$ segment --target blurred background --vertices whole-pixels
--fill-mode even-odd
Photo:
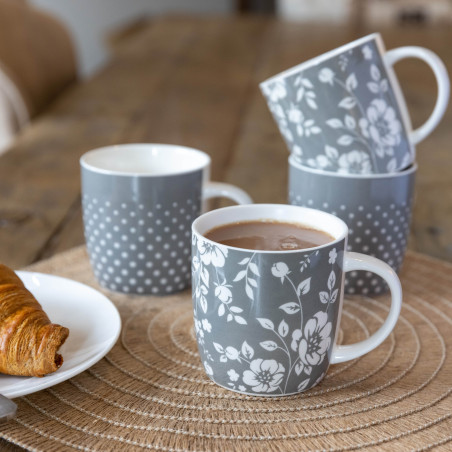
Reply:
[[[375,26],[393,23],[422,25],[442,21],[447,21],[452,24],[452,0],[213,0],[46,0],[28,0],[38,8],[51,13],[65,24],[73,38],[78,58],[78,71],[83,76],[89,75],[107,61],[110,53],[109,45],[114,37],[138,28],[141,21],[154,16],[168,13],[225,15],[254,13],[275,15],[284,20],[304,22],[331,22],[338,23],[352,21],[356,23],[365,22]]]

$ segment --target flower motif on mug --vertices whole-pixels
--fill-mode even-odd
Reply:
[[[232,286],[225,284],[221,284],[213,283],[216,285],[215,290],[215,296],[223,303],[229,304],[232,300],[232,293],[230,289]]]
[[[273,392],[278,389],[284,377],[285,369],[283,365],[272,359],[270,360],[256,359],[250,362],[250,370],[245,370],[243,374],[243,382],[247,385],[251,387],[254,392]]]
[[[234,369],[230,369],[227,373],[229,377],[229,379],[233,382],[234,382],[238,381],[239,377],[239,375]]]
[[[289,267],[283,262],[279,262],[272,265],[271,271],[273,275],[273,276],[281,278],[281,283],[283,283],[284,279],[290,272]]]
[[[210,323],[207,319],[203,319],[202,321],[202,325],[203,329],[209,333],[210,333],[212,329],[212,325]]]
[[[371,161],[369,156],[366,152],[355,150],[353,150],[348,153],[343,154],[339,157],[338,162],[339,167],[338,172],[348,174],[367,174],[371,173],[372,169]]]
[[[205,266],[211,264],[215,267],[223,267],[225,263],[225,259],[228,254],[228,249],[221,245],[216,245],[200,240],[199,240],[197,245],[201,260]]]
[[[334,83],[334,80],[335,74],[330,68],[324,67],[326,68],[321,69],[318,76],[319,80],[324,83],[328,83],[331,85],[335,84]]]
[[[322,311],[318,311],[311,319],[309,319],[304,328],[304,336],[300,329],[295,330],[292,335],[291,349],[295,350],[298,349],[300,360],[305,366],[314,366],[320,364],[323,360],[328,349],[331,343],[331,338],[330,336],[332,328],[331,322],[328,322],[328,314]]]
[[[338,253],[337,255],[336,247],[329,252],[329,264],[335,264],[336,260]]]
[[[304,120],[304,116],[302,112],[298,107],[293,104],[292,104],[287,112],[287,116],[289,121],[296,124],[302,123]]]
[[[272,86],[265,86],[264,91],[265,93],[269,98],[272,102],[276,102],[286,97],[287,93],[286,85],[284,80],[276,80],[275,82],[270,85]]]
[[[366,110],[367,118],[360,118],[359,124],[363,135],[367,138],[371,138],[376,146],[375,150],[380,159],[386,155],[393,155],[394,151],[393,147],[400,143],[402,126],[400,122],[397,118],[395,110],[382,99],[374,99]]]
[[[362,50],[363,57],[367,60],[371,60],[372,58],[372,53],[373,53],[371,48],[367,45],[363,47]]]

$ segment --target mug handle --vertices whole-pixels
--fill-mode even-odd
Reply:
[[[233,185],[225,183],[217,182],[212,182],[210,181],[205,183],[203,190],[203,201],[213,198],[220,197],[224,197],[230,199],[234,201],[238,204],[252,204],[253,202],[247,193],[243,190]]]
[[[418,58],[426,62],[431,68],[436,78],[438,90],[436,103],[432,113],[426,122],[421,126],[415,130],[410,132],[409,136],[412,144],[417,144],[428,136],[438,124],[442,118],[446,110],[448,104],[450,91],[450,83],[446,67],[440,58],[436,54],[429,50],[422,47],[414,46],[407,46],[405,47],[396,48],[386,52],[384,59],[387,64],[392,66],[401,59],[412,57]]]
[[[398,277],[394,270],[388,265],[379,259],[359,253],[351,252],[346,252],[344,259],[344,272],[359,270],[369,271],[375,273],[385,279],[391,291],[391,305],[389,313],[384,323],[373,335],[362,341],[348,345],[334,345],[330,361],[331,364],[339,363],[351,360],[359,357],[369,352],[381,344],[392,331],[398,319],[400,313],[402,301],[402,288]]]

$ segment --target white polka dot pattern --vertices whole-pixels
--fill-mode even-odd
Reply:
[[[346,222],[349,227],[349,237],[348,250],[367,254],[385,261],[397,272],[401,267],[406,250],[411,218],[411,206],[404,203],[397,205],[393,203],[385,209],[379,205],[360,205],[357,209],[348,207],[345,203],[335,214]],[[386,283],[379,277],[370,272],[354,271],[346,274],[345,285],[345,292],[351,294],[377,294],[385,292],[387,288]],[[332,213],[332,209],[324,208],[318,205],[311,199],[306,199],[291,192],[289,196],[290,205],[309,206]]]
[[[191,253],[190,249],[191,224],[198,215],[200,208],[200,199],[193,200],[189,198],[180,202],[175,201],[168,205],[157,204],[151,211],[145,205],[132,202],[114,202],[84,195],[83,200],[85,235],[89,254],[94,273],[101,285],[111,290],[125,293],[148,294],[167,294],[184,289],[189,286],[191,277],[190,268]]]

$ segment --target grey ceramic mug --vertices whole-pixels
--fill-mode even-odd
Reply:
[[[334,214],[346,222],[349,228],[349,250],[365,253],[385,261],[398,273],[406,251],[410,228],[417,164],[403,171],[387,174],[342,174],[323,171],[301,165],[293,155],[289,159],[289,203],[318,209]],[[345,277],[345,292],[352,294],[380,294],[386,291],[387,287],[383,280],[369,272],[353,271]]]
[[[90,261],[95,275],[101,285],[113,291],[128,293],[164,295],[185,289],[190,283],[190,231],[193,220],[201,213],[204,199],[223,195],[239,203],[251,203],[251,198],[240,189],[231,185],[209,182],[210,157],[202,151],[180,146],[161,144],[125,144],[96,149],[84,154],[81,159],[82,201],[85,235]]]
[[[388,265],[373,257],[346,251],[348,228],[342,220],[319,210],[287,205],[255,204],[229,207],[206,213],[194,221],[192,229],[192,277],[194,322],[200,356],[207,374],[214,382],[227,389],[250,395],[283,396],[307,390],[321,381],[331,364],[347,361],[359,357],[375,348],[390,334],[398,319],[402,299],[401,286],[396,274]],[[337,346],[336,341],[339,329],[343,299],[343,282],[345,273],[359,269],[375,272],[385,279],[391,289],[392,299],[389,314],[381,328],[364,341],[349,345]],[[211,229],[225,224],[263,219],[297,223],[326,232],[334,238],[329,244],[308,249],[281,252],[248,250],[222,245],[205,238],[205,234]]]
[[[428,49],[412,46],[398,48],[386,51],[380,34],[374,33],[307,61],[271,78],[260,85],[269,107],[291,153],[301,164],[333,172],[348,173],[385,173],[403,170],[415,161],[415,145],[428,136],[437,125],[446,111],[449,98],[449,80],[446,68],[439,58]],[[428,64],[434,72],[438,86],[438,94],[435,107],[429,119],[418,129],[412,130],[409,114],[392,65],[400,60],[412,57],[419,58]]]

